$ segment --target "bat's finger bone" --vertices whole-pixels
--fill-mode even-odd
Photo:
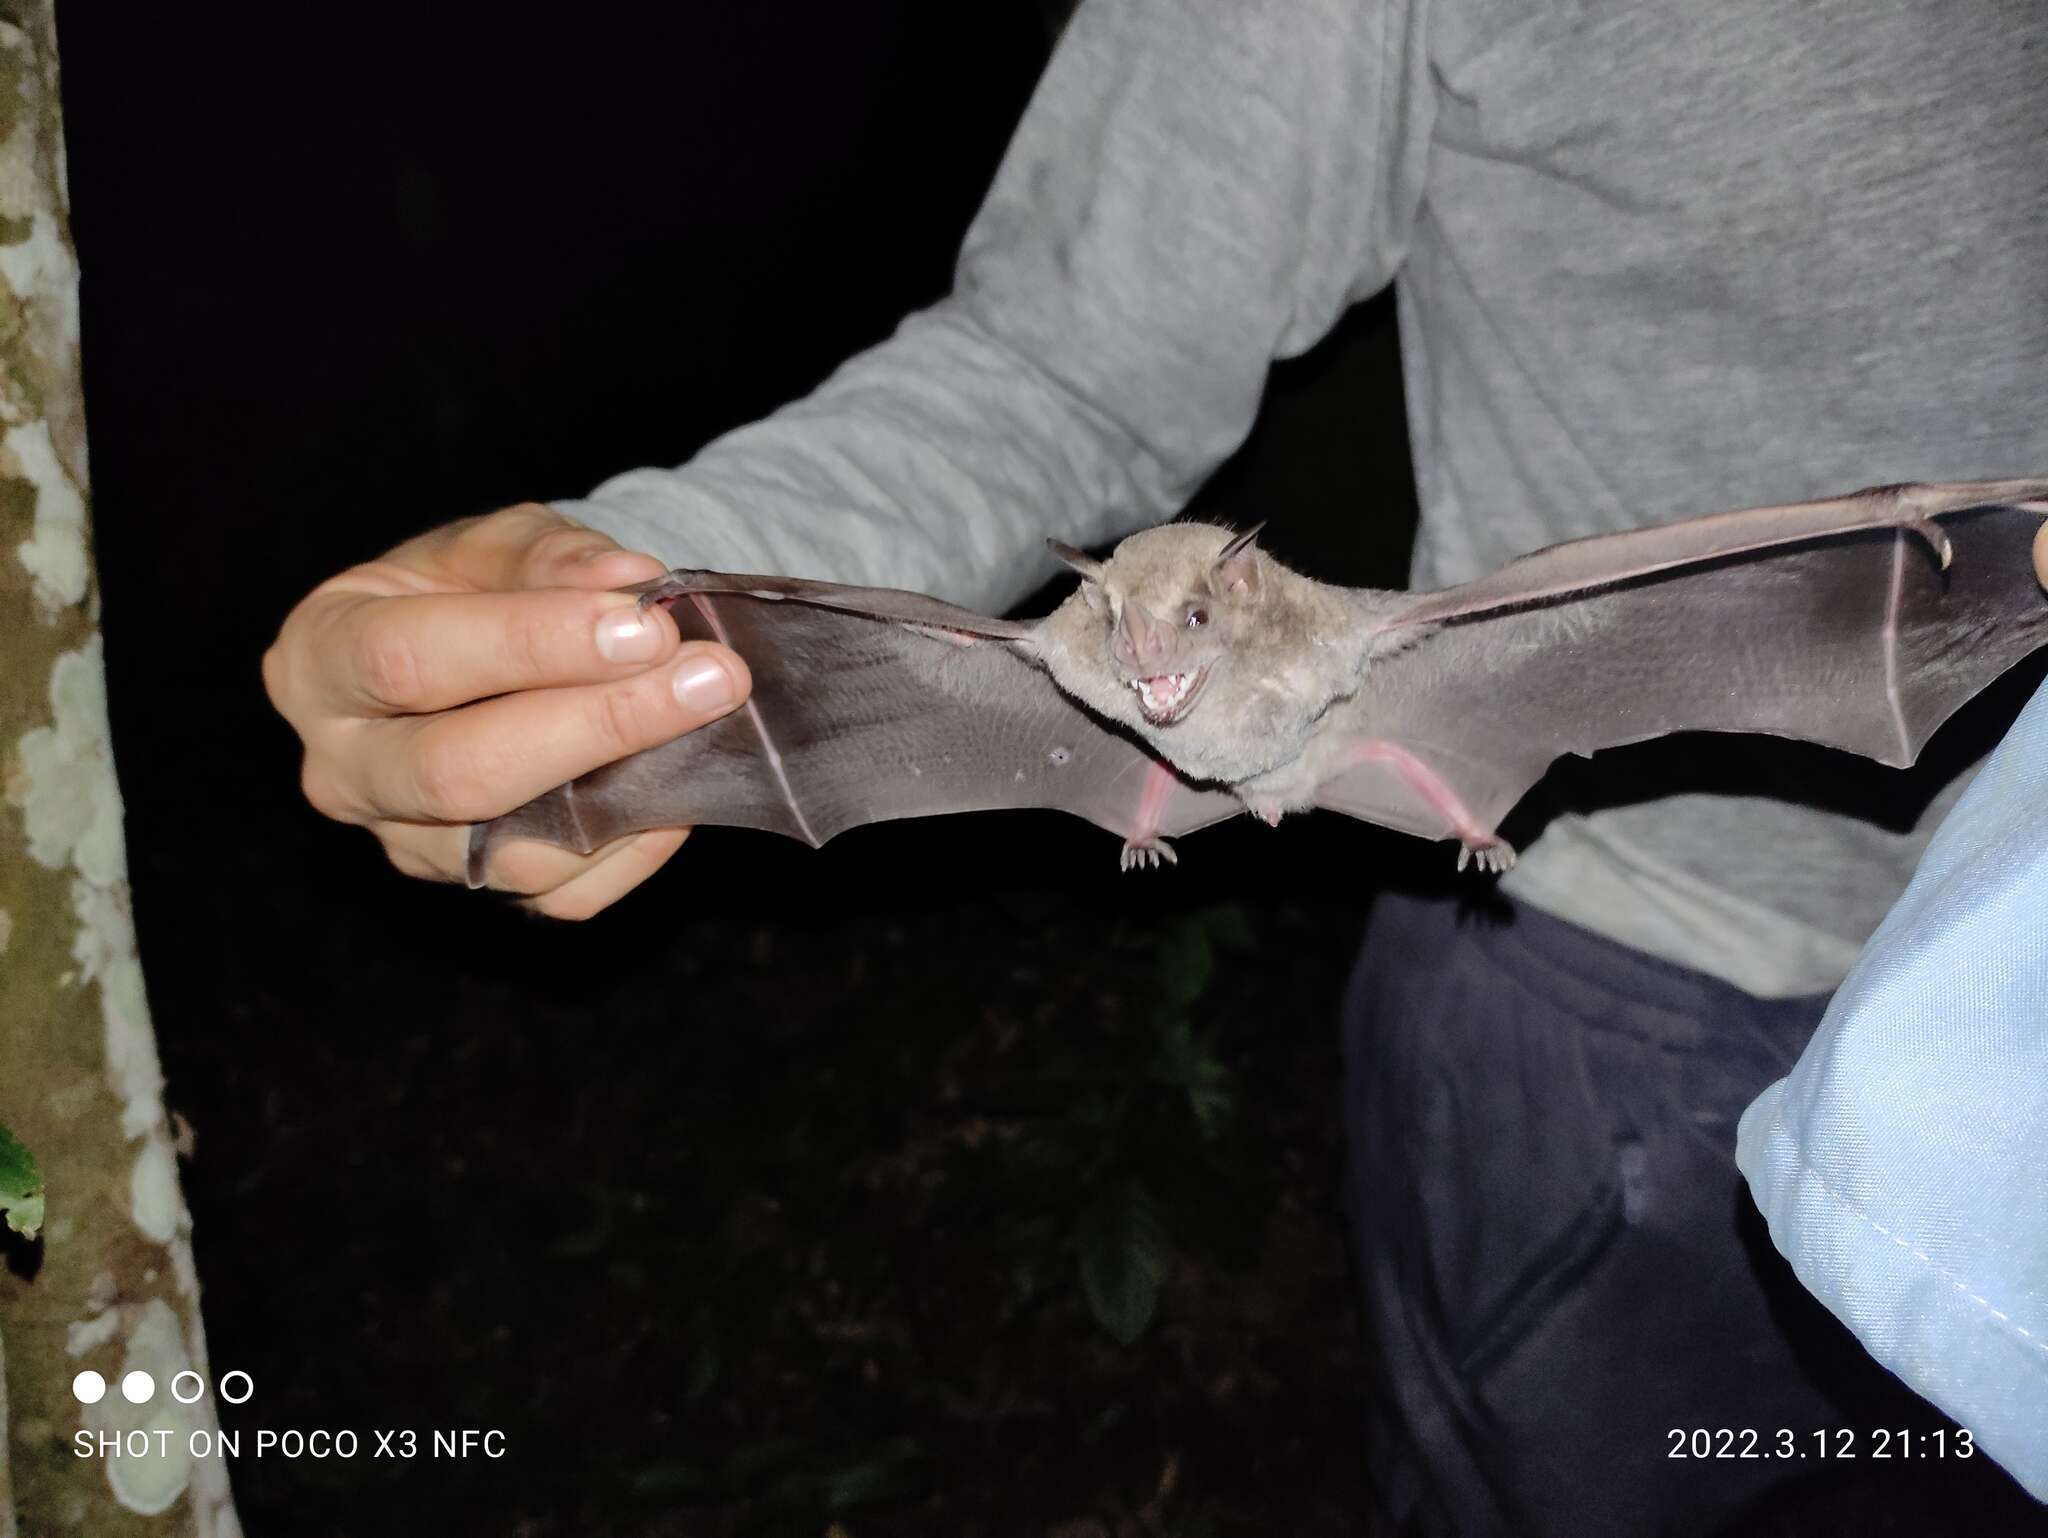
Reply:
[[[981,638],[961,630],[909,622],[905,628],[915,633],[959,647],[974,646]]]

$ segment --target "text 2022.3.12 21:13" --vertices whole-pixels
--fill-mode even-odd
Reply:
[[[1669,1459],[1835,1459],[1910,1460],[1972,1457],[1975,1451],[1972,1433],[1963,1427],[1918,1431],[1908,1428],[1814,1428],[1810,1430],[1694,1427],[1667,1430]]]

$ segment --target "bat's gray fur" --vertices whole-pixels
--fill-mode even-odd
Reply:
[[[1407,595],[1337,589],[1303,578],[1247,542],[1226,564],[1218,556],[1234,540],[1231,531],[1203,524],[1174,524],[1133,534],[1037,629],[1034,652],[1065,693],[1134,731],[1187,776],[1286,799],[1288,811],[1311,805],[1313,785],[1293,795],[1268,781],[1295,771],[1332,704],[1357,693],[1377,630],[1375,621],[1395,614]],[[1172,717],[1163,720],[1145,711],[1140,683],[1159,676],[1188,679]],[[1123,640],[1132,630],[1160,637],[1159,649],[1142,659]]]

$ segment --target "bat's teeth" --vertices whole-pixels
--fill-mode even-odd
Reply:
[[[1151,714],[1165,713],[1184,703],[1197,675],[1193,670],[1130,680],[1146,711]]]

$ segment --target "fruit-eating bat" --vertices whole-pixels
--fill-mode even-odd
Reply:
[[[919,594],[683,569],[632,591],[668,608],[684,637],[719,640],[748,660],[755,688],[744,708],[703,728],[585,775],[472,832],[467,875],[478,885],[499,842],[524,837],[585,852],[637,830],[707,822],[770,829],[818,845],[848,827],[893,818],[1006,807],[1060,807],[1122,835],[1124,866],[1175,859],[1167,840],[1247,809],[1268,821],[1315,805],[1460,846],[1459,860],[1499,871],[1514,860],[1496,825],[1555,759],[1685,730],[1757,732],[1808,740],[1904,767],[1953,710],[2048,638],[2048,601],[2033,575],[2029,547],[2048,510],[2048,479],[1878,488],[1839,498],[1723,514],[1551,546],[1473,582],[1426,594],[1324,586],[1283,566],[1244,535],[1206,524],[1170,524],[1131,535],[1103,562],[1051,541],[1082,582],[1052,614],[1033,623],[987,618]]]

